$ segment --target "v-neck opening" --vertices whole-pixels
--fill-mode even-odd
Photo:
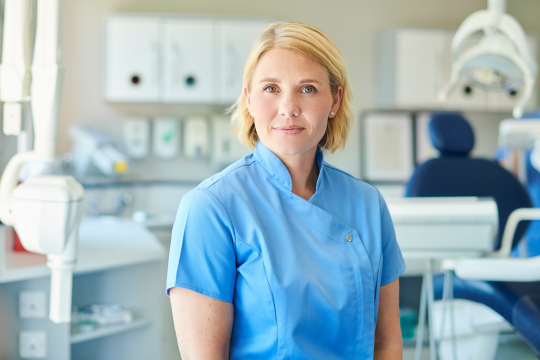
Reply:
[[[282,161],[269,149],[259,140],[257,144],[256,149],[253,155],[267,172],[280,184],[292,194],[305,201],[310,202],[316,196],[320,189],[323,171],[325,165],[323,151],[317,146],[315,157],[315,163],[318,168],[318,173],[315,191],[313,195],[307,200],[297,195],[292,192],[292,179],[288,170]]]

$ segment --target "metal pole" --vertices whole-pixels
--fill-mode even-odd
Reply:
[[[415,356],[415,360],[421,360],[422,353],[423,339],[425,321],[426,311],[426,279],[425,272],[422,281],[421,293],[419,313],[419,319],[416,334],[416,343]]]
[[[430,360],[436,360],[435,334],[433,316],[434,291],[433,286],[433,260],[427,260],[426,275],[426,285],[428,309],[428,321],[430,352]]]

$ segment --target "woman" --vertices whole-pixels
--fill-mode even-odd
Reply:
[[[173,229],[167,280],[178,342],[182,359],[402,359],[402,348],[398,302],[398,278],[405,268],[387,207],[377,189],[325,163],[321,149],[333,151],[345,145],[352,116],[350,105],[352,96],[341,51],[320,29],[299,23],[276,23],[269,26],[256,41],[245,67],[243,93],[234,108],[233,120],[240,139],[256,148],[255,152],[208,179],[183,197]]]

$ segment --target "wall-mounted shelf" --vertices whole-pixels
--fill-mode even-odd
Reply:
[[[82,219],[79,228],[78,258],[74,273],[76,275],[119,267],[138,264],[163,259],[166,253],[159,242],[143,224],[136,223],[130,220],[109,216],[101,216],[99,217],[86,217]],[[50,271],[46,264],[46,256],[31,253],[13,252],[12,230],[0,225],[0,248],[6,250],[0,253],[0,283],[27,280],[50,276]]]
[[[84,342],[104,337],[122,333],[138,329],[149,326],[154,322],[149,319],[139,319],[129,323],[116,325],[103,326],[99,327],[92,331],[88,332],[78,332],[72,333],[70,338],[71,344],[75,344]]]

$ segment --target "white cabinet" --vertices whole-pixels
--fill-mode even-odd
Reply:
[[[104,94],[107,101],[118,102],[151,102],[174,103],[231,104],[241,95],[244,65],[255,40],[268,24],[268,21],[201,18],[166,16],[162,17],[138,15],[114,14],[106,17]]]
[[[437,102],[437,92],[440,86],[441,78],[441,62],[443,58],[444,31],[426,31],[414,29],[406,31],[401,31],[390,34],[390,36],[395,36],[394,62],[395,72],[394,85],[393,100],[398,107],[407,106],[420,107]]]
[[[389,108],[414,109],[481,110],[510,111],[519,97],[506,93],[493,94],[472,86],[462,76],[460,81],[446,103],[440,103],[437,99],[438,93],[449,80],[452,66],[451,43],[455,33],[453,30],[420,28],[395,28],[383,32],[379,37],[377,43],[377,89],[376,102],[378,106]],[[477,42],[481,35],[475,35],[462,45],[464,49]],[[529,35],[529,42],[536,56],[535,43],[535,38]]]
[[[172,18],[162,21],[164,54],[163,59],[163,101],[169,103],[212,103],[214,99],[214,56],[213,21],[208,19],[178,19]]]
[[[115,16],[107,19],[106,25],[105,50],[106,58],[104,70],[104,87],[105,97],[108,101],[125,102],[155,102],[160,100],[159,50],[160,42],[158,17],[138,16]]]
[[[242,93],[243,85],[243,74],[245,63],[255,41],[260,34],[267,26],[269,22],[263,21],[256,21],[218,20],[215,27],[216,39],[217,81],[218,101],[227,104],[231,104],[235,102]]]

